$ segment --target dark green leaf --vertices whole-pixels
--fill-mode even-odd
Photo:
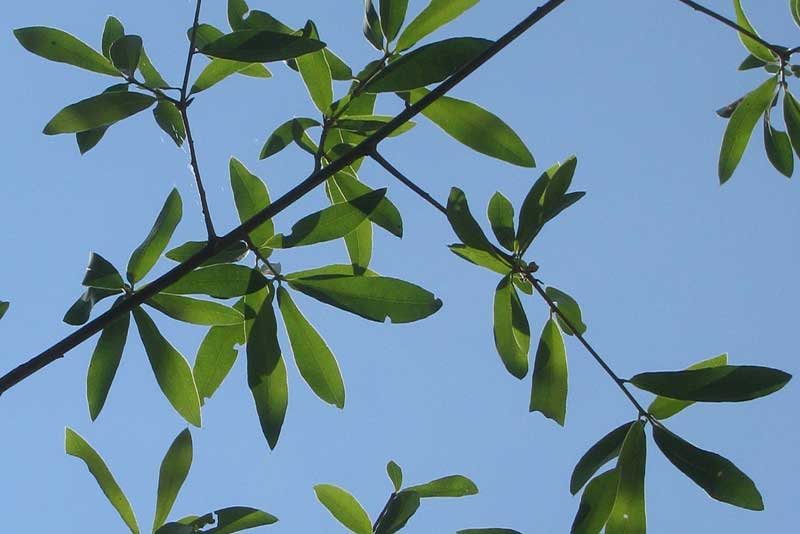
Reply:
[[[175,142],[177,146],[182,146],[186,137],[186,133],[181,113],[173,103],[161,99],[153,110],[154,117],[159,127]]]
[[[483,267],[503,275],[507,275],[511,272],[512,268],[509,262],[504,258],[492,253],[482,250],[475,249],[461,244],[455,244],[448,247],[452,252],[473,264]]]
[[[121,293],[121,290],[112,290],[89,287],[73,305],[69,309],[62,320],[67,324],[74,326],[79,326],[85,324],[88,320],[93,308],[97,303],[106,298]]]
[[[514,209],[510,201],[500,193],[496,192],[492,197],[488,206],[488,217],[494,234],[499,243],[509,251],[513,253],[515,246]]]
[[[182,201],[177,189],[173,189],[167,198],[151,230],[140,246],[131,254],[127,269],[127,279],[133,285],[143,279],[156,263],[168,244],[176,228],[182,217]]]
[[[794,20],[797,25],[800,26],[800,0],[790,0],[790,9]]]
[[[527,375],[528,369],[528,354],[530,346],[530,331],[527,317],[511,280],[511,276],[506,276],[501,280],[496,289],[494,300],[494,339],[496,348],[507,370],[514,376],[521,379]]]
[[[406,488],[403,492],[414,492],[421,498],[444,497],[460,497],[478,494],[478,488],[470,479],[462,475],[451,475],[434,480],[425,484],[417,485]]]
[[[349,114],[336,121],[336,126],[344,130],[358,134],[361,136],[367,136],[373,134],[395,118],[391,116],[374,115],[370,114],[363,115]],[[417,123],[408,121],[394,131],[389,137],[396,137],[411,130]]]
[[[103,329],[91,359],[87,376],[87,397],[90,415],[93,422],[98,417],[105,403],[119,365],[126,342],[130,323],[130,315],[126,312]]]
[[[570,532],[572,534],[599,534],[607,522],[614,504],[619,479],[617,469],[611,469],[599,475],[590,481],[582,495],[580,504]]]
[[[110,126],[103,126],[96,128],[76,133],[76,139],[81,156],[96,146],[102,139],[105,135],[109,127]],[[128,84],[115,84],[105,90],[103,93],[128,91],[129,87]]]
[[[648,408],[648,412],[654,417],[662,420],[672,416],[695,403],[692,401],[685,401],[673,399],[667,397],[657,396]],[[705,360],[690,366],[686,369],[691,370],[722,366],[728,364],[728,358],[727,354],[723,354],[716,357]]]
[[[389,461],[386,467],[387,473],[393,485],[395,492],[399,492],[402,486],[403,476],[402,470],[398,464],[393,461]]]
[[[568,370],[565,349],[561,333],[553,320],[549,318],[542,332],[538,347],[534,366],[530,407],[530,412],[539,411],[546,417],[554,420],[562,426],[565,424],[568,383]]]
[[[242,326],[228,326],[224,327],[214,327],[210,329],[200,345],[195,362],[193,372],[199,395],[202,403],[206,399],[210,398],[222,383],[230,371],[236,360],[238,352],[235,346],[244,344],[244,330]]]
[[[373,230],[372,225],[367,219],[357,226],[355,230],[344,236],[344,241],[352,264],[357,273],[365,272],[368,268],[371,260],[373,249]],[[349,200],[341,189],[337,187],[338,184],[333,177],[325,183],[325,187],[328,197],[332,204],[342,203]]]
[[[160,294],[148,299],[145,303],[174,319],[191,324],[213,326],[230,326],[240,324],[244,321],[244,317],[240,312],[218,303],[168,294]]]
[[[241,265],[221,264],[197,269],[182,278],[177,282],[167,288],[164,292],[172,294],[203,294],[222,299],[237,297],[255,292],[267,285],[267,279],[258,271]]]
[[[7,312],[10,306],[10,303],[6,301],[0,301],[0,319],[4,318],[3,317]]]
[[[162,391],[176,411],[190,423],[198,427],[201,425],[200,402],[190,366],[183,356],[163,337],[150,317],[140,308],[134,308],[133,314],[146,352],[157,381]]]
[[[61,30],[44,27],[28,27],[14,30],[14,35],[23,47],[35,54],[52,61],[65,63],[99,73],[115,76],[120,76],[119,70],[115,69],[108,59],[72,35]]]
[[[660,395],[679,400],[710,402],[738,402],[751,400],[771,394],[783,388],[792,376],[782,371],[766,367],[750,366],[736,366],[724,365],[716,367],[682,371],[641,373],[631,378],[630,382],[639,388]]]
[[[160,466],[155,514],[153,527],[154,531],[165,522],[190,469],[193,456],[192,436],[189,430],[185,429],[175,439],[169,448]]]
[[[716,110],[715,113],[722,118],[729,119],[732,115],[738,106],[745,97],[741,97],[732,102],[726,106],[723,107]]]
[[[573,471],[570,482],[570,491],[574,496],[598,470],[605,464],[618,456],[624,440],[627,434],[634,422],[628,422],[618,427],[607,434],[591,447],[581,458],[576,465]]]
[[[364,0],[364,10],[363,33],[372,46],[378,50],[383,52],[383,35],[378,14],[374,7],[373,0]]]
[[[789,137],[796,153],[800,156],[800,104],[791,93],[787,90],[784,94],[783,106],[785,123]]]
[[[142,40],[140,36],[136,35],[126,35],[114,41],[109,50],[111,60],[113,65],[128,78],[132,77],[138,68],[141,56],[142,48]]]
[[[374,534],[392,534],[403,528],[411,517],[415,514],[420,504],[420,496],[416,492],[410,491],[403,491],[392,496],[386,508],[383,516],[377,523],[374,530]]]
[[[546,190],[551,178],[555,173],[559,165],[556,164],[542,174],[538,180],[534,183],[525,198],[520,211],[519,224],[517,231],[517,241],[520,252],[525,253],[530,245],[543,227],[545,219],[545,215],[543,207],[543,201]]]
[[[457,531],[457,534],[522,534],[517,531],[512,529],[502,528],[476,528],[474,529],[464,529]]]
[[[141,57],[139,63],[139,70],[143,77],[146,86],[152,88],[167,88],[169,85],[163,78],[159,72],[152,63],[144,48],[141,50]]]
[[[546,288],[546,294],[556,305],[559,311],[566,316],[569,322],[576,330],[581,335],[586,332],[587,326],[583,323],[581,311],[579,306],[575,300],[567,294],[551,286]],[[564,332],[568,335],[573,335],[573,331],[560,316],[556,314],[556,319]]]
[[[377,276],[377,273],[369,270],[363,273],[356,272],[356,270],[352,265],[346,264],[337,264],[291,273],[284,275],[287,280],[303,279],[308,278],[331,276]]]
[[[619,478],[616,497],[605,530],[606,534],[644,534],[646,530],[645,487],[646,443],[643,422],[637,421],[630,428],[622,446],[616,468]]]
[[[164,524],[153,533],[156,534],[195,534],[196,530],[192,525],[179,522],[169,522]]]
[[[769,110],[764,115],[763,125],[764,129],[764,139],[765,149],[769,160],[777,170],[787,177],[791,178],[794,168],[794,155],[789,137],[786,132],[775,129],[771,124]]]
[[[262,511],[254,508],[237,506],[221,509],[216,511],[217,519],[217,526],[205,531],[205,534],[233,534],[245,530],[262,526],[273,524],[278,521],[277,517]]]
[[[323,51],[326,60],[331,71],[332,77],[334,80],[343,81],[349,81],[353,79],[353,73],[351,68],[340,58],[328,48],[326,47]]]
[[[741,71],[764,67],[767,63],[756,57],[750,54],[742,62],[737,69]]]
[[[94,96],[63,108],[45,127],[43,132],[47,135],[82,132],[104,126],[108,126],[142,111],[150,107],[157,100],[152,96],[131,92],[110,92]]]
[[[260,159],[265,159],[281,151],[294,141],[297,142],[306,135],[306,130],[312,127],[321,126],[319,122],[313,119],[307,118],[296,118],[288,121],[281,125],[270,135],[262,149],[260,155]]]
[[[777,82],[776,77],[771,77],[755,90],[745,96],[733,113],[729,121],[723,138],[718,170],[720,183],[725,183],[732,175],[739,163],[752,134],[754,127],[762,113],[766,111],[773,99]]]
[[[562,163],[551,177],[542,200],[542,205],[546,220],[552,219],[551,215],[555,210],[559,208],[566,193],[572,181],[577,165],[577,158],[573,155],[568,158]]]
[[[394,323],[405,323],[417,321],[430,316],[441,308],[442,302],[425,289],[405,281],[386,277],[372,276],[343,276],[331,275],[289,280],[290,286],[320,301],[376,322],[383,322],[388,318]]]
[[[240,162],[236,158],[231,158],[229,166],[231,186],[240,221],[245,222],[270,205],[270,197],[266,186],[263,181],[253,174]],[[274,234],[274,224],[271,219],[266,221],[250,232],[249,236],[254,246],[261,249]]]
[[[404,22],[408,5],[408,0],[380,0],[380,20],[382,30],[387,42],[393,42]]]
[[[313,487],[318,499],[336,519],[351,531],[357,534],[372,534],[372,528],[371,521],[367,513],[356,499],[348,492],[336,486],[325,484],[320,484]]]
[[[370,220],[397,237],[402,237],[403,233],[403,224],[401,215],[397,208],[388,198],[384,197],[375,209],[369,216]],[[341,171],[329,179],[328,183],[332,189],[338,189],[344,197],[349,200],[363,196],[373,191],[373,190],[363,183],[358,180],[358,178],[346,171]]]
[[[317,51],[297,57],[295,61],[298,69],[312,100],[320,112],[325,114],[333,101],[333,94],[331,69],[327,61],[324,50]],[[320,39],[317,30],[312,21],[308,21],[303,35],[315,39]]]
[[[478,105],[451,97],[446,96],[438,99],[422,111],[424,115],[452,137],[466,146],[480,153],[523,167],[535,167],[535,160],[523,141],[503,120]],[[426,89],[417,89],[402,96],[410,104],[414,104],[430,92]]]
[[[120,274],[114,266],[106,259],[96,253],[91,253],[89,263],[86,269],[86,273],[82,282],[82,286],[113,290],[120,290],[124,288],[125,284]]]
[[[671,463],[708,493],[713,499],[751,510],[764,510],[763,500],[753,481],[730,461],[719,455],[696,447],[682,439],[665,428],[658,426],[653,426],[653,436],[658,447]]]
[[[246,256],[248,252],[248,248],[246,243],[240,241],[218,253],[211,258],[203,262],[202,266],[206,266],[213,265],[238,262]],[[169,251],[165,255],[167,258],[180,263],[187,261],[191,257],[205,249],[207,245],[207,241],[189,241]]]
[[[112,16],[109,16],[105,23],[103,32],[101,49],[103,54],[106,58],[111,59],[110,50],[113,43],[125,35],[124,25],[118,19]]]
[[[374,77],[368,84],[366,90],[373,93],[408,91],[443,81],[482,53],[492,45],[494,41],[478,38],[463,37],[444,40],[427,45],[408,53],[392,63]]]
[[[285,60],[298,57],[324,48],[326,43],[300,36],[261,30],[241,30],[225,35],[201,48],[201,53],[214,57],[239,61],[262,63]]]
[[[187,39],[191,42],[194,31],[195,48],[200,49],[225,36],[224,32],[212,25],[204,23],[197,26],[197,28],[191,27],[187,30]]]
[[[739,32],[739,36],[742,42],[752,55],[766,62],[771,62],[776,60],[775,54],[769,48],[743,33]],[[734,0],[734,6],[736,14],[736,20],[738,25],[756,35],[759,35],[750,23],[741,5],[741,0]]]
[[[271,77],[271,73],[263,65],[216,58],[207,65],[195,81],[191,87],[190,94],[195,94],[206,90],[232,75],[238,73],[252,75],[258,77],[267,78]],[[257,70],[250,73],[254,66]]]
[[[397,52],[403,51],[415,45],[416,43],[446,24],[457,18],[470,8],[477,4],[480,0],[431,0],[430,4],[407,26],[398,39]]]
[[[448,199],[447,210],[447,217],[456,235],[461,239],[462,243],[472,248],[492,253],[494,248],[491,244],[475,219],[472,215],[464,192],[458,188],[453,187]]]
[[[83,461],[105,495],[114,507],[133,534],[139,534],[139,528],[133,511],[129,502],[100,455],[79,435],[67,426],[65,433],[65,452],[69,455],[79,458]]]

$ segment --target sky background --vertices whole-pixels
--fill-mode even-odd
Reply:
[[[483,104],[514,127],[534,153],[540,169],[522,169],[470,152],[421,118],[414,132],[381,145],[386,158],[444,202],[450,186],[461,186],[486,228],[485,206],[497,189],[518,205],[542,170],[574,153],[580,160],[573,188],[589,194],[547,227],[530,251],[544,281],[571,293],[582,304],[588,337],[622,377],[648,370],[677,369],[726,351],[733,363],[766,365],[800,373],[796,347],[799,253],[800,192],[769,165],[762,147],[760,125],[732,181],[720,188],[716,175],[718,151],[725,123],[712,112],[760,84],[764,72],[736,72],[746,53],[734,33],[673,0],[569,1],[451,94]],[[348,390],[344,412],[317,400],[289,361],[290,407],[277,450],[269,452],[258,425],[241,357],[218,393],[203,408],[203,430],[193,430],[196,461],[170,518],[236,505],[257,506],[282,519],[260,531],[278,534],[344,531],[314,497],[313,484],[332,483],[351,490],[375,519],[392,488],[383,468],[390,458],[400,463],[411,485],[455,472],[470,476],[481,494],[460,500],[426,500],[405,531],[440,534],[473,527],[503,526],[529,534],[567,532],[580,500],[568,492],[569,475],[581,454],[607,431],[636,416],[623,396],[573,339],[567,339],[571,386],[565,430],[528,409],[531,380],[517,381],[501,365],[492,340],[492,298],[498,276],[463,262],[444,247],[456,240],[444,218],[375,166],[367,163],[360,176],[374,187],[386,187],[405,217],[402,241],[377,230],[373,269],[417,283],[441,296],[445,306],[430,319],[411,325],[375,325],[298,295],[296,302],[336,352]],[[204,229],[187,157],[158,129],[147,112],[114,127],[97,148],[81,158],[72,136],[43,137],[41,127],[63,106],[102,91],[110,79],[30,55],[13,39],[12,28],[41,25],[63,28],[98,48],[105,16],[117,15],[130,33],[142,34],[151,59],[171,83],[180,83],[193,1],[9,2],[0,23],[4,113],[0,191],[0,298],[13,304],[0,326],[0,371],[9,370],[72,331],[60,318],[81,292],[80,283],[89,252],[97,251],[123,269],[130,253],[145,236],[169,191],[176,186],[184,199],[184,219],[171,243],[203,238]],[[106,407],[96,423],[90,423],[85,398],[85,374],[94,341],[83,345],[0,398],[0,508],[3,533],[122,533],[127,531],[80,461],[62,453],[65,424],[82,434],[103,456],[133,504],[143,531],[152,523],[158,467],[170,442],[186,425],[160,394],[134,327]],[[723,454],[756,480],[767,510],[756,514],[713,501],[663,458],[650,440],[646,489],[650,533],[786,532],[794,521],[800,438],[796,415],[800,394],[794,381],[779,394],[747,404],[694,406],[670,421],[672,429],[700,447]],[[256,158],[269,132],[290,117],[315,115],[299,76],[281,65],[272,65],[273,79],[232,78],[198,97],[190,113],[215,224],[229,230],[237,221],[227,175],[228,158],[235,155],[266,181],[274,199],[310,172],[309,157],[293,148],[263,163]],[[361,34],[362,1],[250,1],[295,28],[314,18],[324,40],[357,70],[375,55]],[[537,2],[485,0],[434,38],[461,35],[495,38],[526,15]],[[792,46],[800,44],[785,1],[745,2],[755,26],[770,40]],[[342,243],[275,255],[286,271],[347,260]],[[192,361],[205,329],[178,325],[153,313],[164,334]],[[279,230],[327,204],[320,189],[277,218]],[[534,346],[548,314],[540,300],[525,298]],[[207,0],[201,20],[226,29],[225,2]],[[378,108],[387,114],[399,110],[397,99],[385,96]],[[731,15],[731,2],[709,4]],[[411,0],[410,12],[415,15],[426,2]],[[150,277],[170,267],[165,259]]]

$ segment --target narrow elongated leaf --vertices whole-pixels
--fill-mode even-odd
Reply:
[[[494,300],[494,339],[496,348],[507,370],[514,376],[521,379],[527,375],[528,369],[528,354],[530,346],[530,331],[527,317],[515,289],[510,276],[502,278],[496,289]]]
[[[346,202],[337,204],[312,214],[303,218],[293,225],[291,235],[278,234],[268,241],[267,245],[272,248],[290,248],[298,246],[304,246],[340,238],[350,233],[357,227],[374,211],[385,196],[387,189],[383,188]]]
[[[758,119],[771,103],[774,97],[777,81],[776,77],[771,77],[755,90],[744,97],[733,113],[726,128],[722,143],[718,170],[720,183],[725,183],[732,175],[740,161],[751,136]]]
[[[757,68],[762,68],[768,64],[756,57],[751,54],[739,65],[738,70],[742,71],[749,70]]]
[[[424,289],[408,282],[392,278],[376,276],[349,276],[331,275],[289,280],[290,286],[320,301],[376,322],[383,322],[388,318],[394,323],[405,323],[417,321],[430,316],[441,308],[442,302],[431,293]]]
[[[579,306],[575,300],[567,294],[551,286],[546,288],[546,293],[550,299],[555,302],[559,310],[567,317],[569,321],[575,328],[579,334],[585,333],[588,327],[583,323],[581,311]],[[568,335],[574,335],[573,331],[560,316],[556,315],[556,319],[564,332]]]
[[[177,189],[173,189],[167,198],[151,230],[140,246],[131,254],[127,269],[127,279],[132,284],[139,282],[150,271],[164,251],[182,217],[182,202]]]
[[[220,264],[197,269],[182,278],[177,282],[167,288],[164,292],[172,294],[203,294],[222,299],[237,297],[255,292],[265,287],[268,281],[261,273],[256,270],[240,265]]]
[[[493,254],[493,247],[487,238],[485,234],[471,213],[466,197],[463,191],[453,186],[448,200],[447,209],[447,217],[456,235],[461,239],[462,243],[472,248],[488,252]]]
[[[634,422],[628,422],[618,427],[607,434],[591,447],[581,458],[576,465],[573,471],[570,482],[570,491],[574,496],[598,470],[605,464],[618,456],[624,440],[627,434]]]
[[[619,481],[618,472],[615,468],[605,472],[591,480],[582,495],[579,507],[570,532],[572,534],[599,534],[607,522],[614,504]]]
[[[93,148],[102,140],[110,126],[103,126],[96,128],[76,133],[76,140],[81,156]],[[115,84],[106,89],[103,93],[127,91],[129,90],[128,84]]]
[[[118,19],[112,16],[109,16],[105,23],[103,32],[101,49],[103,54],[107,59],[111,59],[110,54],[110,50],[113,43],[125,35],[124,25]]]
[[[403,223],[401,215],[398,209],[388,198],[384,197],[369,216],[370,220],[397,237],[402,237],[403,233]],[[332,189],[338,189],[346,200],[351,200],[362,196],[374,191],[362,182],[355,176],[346,171],[341,171],[329,179],[328,183]]]
[[[616,468],[619,478],[616,496],[605,530],[606,534],[646,534],[645,486],[646,444],[643,423],[637,420],[630,428],[622,446]]]
[[[106,259],[96,253],[91,253],[89,263],[86,269],[86,273],[82,282],[83,286],[112,290],[120,290],[124,288],[125,284],[120,274],[114,266]]]
[[[784,93],[783,107],[785,124],[793,147],[796,153],[800,156],[800,104],[787,89]]]
[[[98,417],[105,403],[119,365],[127,339],[130,321],[130,315],[126,313],[106,326],[103,330],[91,358],[87,376],[87,397],[90,415],[93,422]]]
[[[365,272],[368,268],[371,260],[373,249],[373,230],[372,225],[367,219],[357,226],[355,230],[344,236],[344,240],[347,251],[356,272],[359,273]],[[332,204],[347,202],[348,198],[338,186],[338,182],[333,179],[326,181],[325,187],[327,195]]]
[[[532,186],[523,202],[520,212],[519,223],[517,231],[517,241],[520,252],[524,254],[544,225],[545,217],[543,206],[543,198],[551,177],[554,175],[558,168],[558,163],[543,173]]]
[[[344,408],[345,396],[345,388],[339,367],[335,357],[326,343],[314,327],[310,324],[297,307],[288,292],[280,286],[277,291],[279,306],[291,345],[295,360],[301,375],[315,393],[323,400],[340,408]]]
[[[4,318],[3,317],[7,312],[10,306],[10,303],[6,301],[0,301],[0,319]]]
[[[210,88],[232,75],[238,73],[251,76],[263,78],[268,78],[272,76],[270,71],[263,65],[216,58],[214,58],[202,71],[191,87],[190,94],[197,94]]]
[[[466,146],[482,154],[523,167],[535,167],[535,160],[523,141],[502,119],[478,105],[451,97],[446,96],[440,98],[423,110],[423,115],[433,122],[452,137]],[[416,89],[404,95],[404,99],[410,104],[414,104],[430,92],[426,89]]]
[[[167,88],[169,85],[152,63],[144,47],[141,52],[141,55],[139,63],[139,70],[142,75],[146,86],[152,88]]]
[[[386,508],[384,515],[377,523],[374,530],[374,534],[392,534],[403,528],[411,517],[415,514],[420,504],[420,498],[419,494],[413,491],[402,491],[392,496]]]
[[[281,151],[293,142],[295,142],[304,136],[307,129],[321,125],[318,121],[308,118],[296,118],[288,121],[281,125],[270,135],[262,149],[260,155],[260,159],[265,159]]]
[[[153,110],[154,117],[159,127],[180,147],[183,143],[186,137],[186,132],[181,113],[173,103],[161,99]]]
[[[376,115],[369,114],[363,115],[350,114],[336,121],[336,126],[341,129],[358,134],[362,136],[367,136],[374,133],[391,121],[394,117],[390,116]],[[389,137],[395,137],[407,132],[416,126],[416,122],[408,121],[394,131]]]
[[[288,280],[303,279],[308,278],[332,276],[378,276],[374,271],[368,270],[363,273],[359,273],[351,264],[337,264],[301,271],[285,274],[284,277]]]
[[[408,53],[390,64],[370,81],[367,86],[366,91],[373,93],[408,91],[443,81],[486,50],[492,45],[493,41],[480,38],[462,37],[449,39],[426,45]]]
[[[464,529],[457,531],[457,534],[522,534],[516,530],[505,528],[475,528],[473,529]]]
[[[654,372],[637,374],[629,380],[635,387],[663,396],[679,400],[709,402],[742,402],[766,396],[783,388],[791,378],[790,374],[773,368],[754,366],[737,366],[723,365],[717,367],[669,372]]]
[[[351,531],[357,534],[372,534],[372,526],[371,521],[367,513],[356,499],[348,492],[339,487],[327,484],[320,484],[313,487],[318,499],[336,519]]]
[[[511,264],[504,258],[486,251],[472,248],[464,245],[456,244],[448,247],[452,252],[473,264],[483,267],[503,275],[508,275],[512,270]]]
[[[205,261],[201,266],[207,266],[228,263],[234,263],[239,261],[247,255],[248,249],[246,243],[240,241]],[[207,245],[207,241],[189,241],[169,251],[165,255],[167,258],[180,263],[187,261],[191,257],[205,249]]]
[[[45,127],[43,131],[45,135],[52,135],[81,132],[104,126],[108,126],[142,111],[150,107],[156,101],[154,97],[140,93],[128,92],[110,92],[94,96],[71,105],[61,110]]]
[[[657,396],[648,408],[648,412],[654,417],[661,420],[666,419],[678,413],[684,409],[695,403],[692,401],[683,401],[661,396]],[[728,354],[724,354],[699,362],[688,367],[688,370],[702,369],[727,365],[728,361]]]
[[[451,475],[431,481],[425,484],[417,485],[406,488],[403,492],[414,492],[418,494],[420,498],[443,497],[460,497],[478,494],[478,488],[470,479],[462,475]]]
[[[239,30],[223,36],[200,48],[202,53],[213,57],[255,63],[264,63],[295,58],[324,48],[326,44],[320,41],[300,36],[261,30]]]
[[[156,504],[156,508],[153,526],[154,531],[165,522],[190,469],[193,457],[192,437],[189,430],[185,429],[175,439],[169,448],[160,466]]]
[[[407,26],[398,39],[397,51],[400,52],[412,47],[418,42],[441,27],[455,19],[479,2],[479,0],[431,0],[430,4]]]
[[[754,482],[731,462],[722,456],[696,447],[661,426],[653,426],[653,436],[658,447],[671,463],[708,493],[713,499],[751,510],[764,510],[763,500]]]
[[[211,529],[205,530],[205,534],[233,534],[245,530],[268,525],[273,524],[278,521],[277,517],[257,509],[248,507],[237,506],[221,509],[216,511],[217,519],[217,525]]]
[[[786,132],[775,129],[771,124],[769,110],[764,115],[763,125],[764,131],[764,141],[766,153],[770,162],[780,173],[789,178],[792,176],[794,168],[794,155],[789,137]]]
[[[790,0],[790,9],[794,20],[797,25],[800,26],[800,0]]]
[[[372,46],[381,52],[383,49],[383,35],[379,17],[374,5],[373,0],[364,0],[364,10],[363,33]]]
[[[122,290],[112,290],[89,287],[73,305],[69,309],[62,320],[67,324],[74,326],[79,326],[85,324],[89,318],[92,310],[95,305],[102,300],[111,296],[120,294]]]
[[[48,60],[65,63],[99,73],[114,76],[120,76],[119,71],[112,65],[108,59],[72,35],[61,30],[45,27],[27,27],[14,30],[14,35],[23,47],[29,51]]]
[[[244,335],[244,328],[240,326],[226,326],[210,328],[199,347],[193,370],[193,374],[201,401],[210,398],[219,387],[227,376],[234,364],[238,355],[237,345],[243,345],[245,340]]]
[[[333,101],[332,77],[331,70],[323,49],[297,57],[295,61],[298,69],[312,100],[320,112],[325,114]],[[318,32],[313,22],[309,21],[303,34],[315,39],[319,39]]]
[[[253,174],[237,159],[231,158],[229,168],[231,186],[240,221],[244,223],[256,214],[270,205],[270,197],[266,186],[263,181]],[[263,247],[274,234],[274,222],[270,219],[259,226],[248,235],[256,248]]]
[[[228,326],[242,324],[245,318],[240,312],[218,303],[168,294],[160,294],[146,300],[146,304],[174,319],[192,324],[212,326]]]
[[[567,394],[568,384],[568,372],[565,347],[561,333],[553,320],[549,319],[544,328],[538,345],[533,374],[531,400],[529,408],[531,412],[539,411],[546,417],[554,420],[563,427],[565,423]]]
[[[393,461],[389,461],[386,467],[387,473],[393,485],[395,492],[399,492],[402,486],[403,478],[403,474],[402,470],[398,464]]]
[[[562,163],[558,167],[551,177],[542,199],[542,206],[545,216],[545,220],[551,219],[554,211],[559,208],[566,193],[572,181],[577,165],[577,159],[574,155],[569,157]]]
[[[69,455],[79,458],[85,463],[89,471],[95,479],[102,491],[133,534],[139,534],[139,528],[134,513],[128,500],[100,455],[83,438],[67,426],[65,433],[65,452]]]
[[[404,22],[408,5],[408,0],[380,0],[380,20],[382,30],[387,42],[393,42]]]
[[[142,51],[142,40],[140,36],[136,35],[126,35],[114,41],[109,50],[111,60],[114,67],[124,74],[128,78],[132,77],[138,68]]]
[[[751,54],[765,62],[772,62],[777,59],[774,54],[769,48],[743,33],[739,32],[739,36],[743,44],[749,50]],[[759,35],[749,21],[741,5],[741,0],[733,0],[736,14],[736,20],[738,25],[756,35]]]
[[[160,388],[176,411],[190,423],[198,427],[201,425],[200,403],[197,391],[192,375],[191,368],[185,359],[161,334],[152,320],[142,308],[135,308],[133,312],[140,336],[155,376]]]
[[[514,209],[510,201],[500,193],[496,192],[492,197],[488,206],[488,217],[494,234],[499,243],[510,252],[514,252],[515,242],[514,215]]]

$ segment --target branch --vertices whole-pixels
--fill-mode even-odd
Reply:
[[[397,116],[336,161],[314,173],[266,208],[227,234],[209,242],[207,246],[196,254],[133,294],[118,305],[102,314],[40,354],[19,366],[0,378],[0,395],[46,366],[60,358],[125,313],[129,312],[191,272],[217,253],[242,240],[253,230],[282,211],[334,175],[359,159],[371,154],[382,140],[387,138],[401,126],[418,115],[431,104],[443,96],[567,0],[549,0],[499,39],[483,53],[462,67],[454,74],[413,105],[408,107]]]
[[[446,216],[447,214],[447,209],[422,188],[409,179],[384,158],[380,155],[376,148],[369,154],[371,158],[379,164],[402,183],[421,197],[435,208]]]

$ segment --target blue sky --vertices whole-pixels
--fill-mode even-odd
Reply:
[[[517,206],[541,170],[573,153],[580,159],[574,187],[589,194],[546,229],[531,250],[545,282],[566,290],[581,302],[590,340],[623,377],[647,370],[677,369],[726,351],[734,363],[764,364],[797,374],[795,302],[800,298],[797,187],[768,165],[758,132],[731,182],[720,188],[715,171],[724,124],[712,111],[759,85],[764,73],[735,71],[746,53],[733,32],[673,1],[569,2],[452,93],[481,104],[507,120],[525,140],[539,162],[539,170],[520,169],[470,152],[421,119],[413,132],[382,146],[383,155],[442,201],[454,184],[467,191],[474,212],[482,216],[493,191],[503,191]],[[195,432],[195,463],[173,513],[173,518],[237,504],[261,507],[282,519],[262,532],[335,532],[342,529],[315,500],[312,485],[325,482],[348,488],[375,518],[391,489],[383,468],[390,458],[404,467],[409,484],[461,472],[479,484],[480,495],[459,500],[426,501],[406,530],[428,534],[482,526],[505,526],[530,534],[568,531],[579,501],[568,492],[569,475],[577,459],[597,438],[636,415],[616,388],[571,338],[568,342],[570,394],[566,429],[528,411],[530,381],[518,382],[502,368],[491,337],[491,303],[497,276],[464,263],[444,247],[456,240],[443,217],[370,163],[361,175],[373,187],[385,186],[405,217],[403,241],[378,232],[373,267],[381,273],[407,279],[434,291],[445,303],[441,311],[422,323],[395,326],[367,323],[299,296],[296,301],[336,353],[348,388],[344,412],[318,401],[290,363],[290,408],[278,448],[271,453],[262,438],[246,383],[243,357],[204,411],[204,429]],[[43,137],[41,128],[61,107],[103,90],[106,78],[31,56],[12,38],[12,28],[35,25],[60,27],[98,47],[104,18],[111,13],[143,37],[153,62],[176,85],[181,74],[193,1],[11,3],[5,7],[0,42],[5,74],[0,89],[5,112],[0,210],[4,259],[0,264],[0,299],[13,301],[0,326],[4,372],[70,332],[60,317],[78,295],[87,257],[95,250],[121,267],[147,232],[165,196],[176,186],[184,199],[184,219],[172,242],[200,239],[204,230],[186,152],[176,148],[145,114],[115,127],[97,148],[81,158],[72,137]],[[2,397],[0,407],[3,530],[10,532],[126,532],[78,460],[63,455],[63,426],[73,426],[101,452],[132,502],[142,526],[151,525],[159,461],[184,424],[160,395],[137,336],[133,332],[104,414],[92,425],[85,405],[85,374],[93,343],[84,345]],[[764,513],[747,512],[713,501],[649,446],[647,497],[650,532],[786,532],[795,505],[800,431],[793,422],[800,395],[792,382],[776,396],[741,405],[695,406],[675,418],[671,428],[697,445],[723,454],[755,479],[767,503]],[[263,163],[256,156],[270,131],[291,116],[313,116],[314,108],[297,74],[277,64],[271,80],[232,78],[197,99],[190,112],[216,225],[225,230],[237,223],[226,172],[229,156],[236,156],[266,181],[275,199],[308,173],[311,161],[293,149]],[[361,33],[361,1],[253,2],[250,7],[264,9],[294,27],[313,17],[324,40],[356,69],[373,57]],[[496,37],[527,14],[531,2],[483,2],[439,34]],[[775,42],[798,45],[786,2],[745,3],[758,30]],[[280,255],[285,270],[345,261],[345,249],[338,243]],[[158,319],[166,336],[192,360],[203,332]],[[317,190],[278,219],[279,229],[325,204],[324,194]],[[534,336],[540,332],[548,313],[538,300],[524,300]],[[224,2],[207,2],[202,20],[226,28]],[[399,103],[386,96],[379,109],[396,113]],[[731,15],[728,1],[713,5]],[[412,0],[410,9],[416,13],[425,3]]]

